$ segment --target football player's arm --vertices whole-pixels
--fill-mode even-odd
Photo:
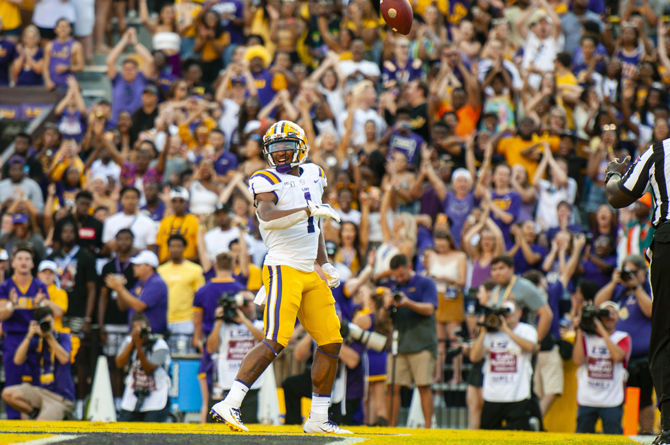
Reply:
[[[269,229],[284,229],[292,226],[310,216],[310,211],[308,206],[286,210],[280,210],[276,208],[276,204],[277,196],[272,192],[259,193],[255,195],[256,205],[257,208],[256,213],[262,228]]]

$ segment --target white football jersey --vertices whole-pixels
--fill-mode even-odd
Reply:
[[[276,169],[270,168],[258,171],[251,175],[249,182],[249,190],[254,195],[271,192],[275,194],[277,198],[276,208],[280,210],[288,210],[307,206],[308,201],[321,205],[323,192],[327,184],[325,174],[322,168],[312,162],[300,165],[300,176],[278,173]],[[278,230],[259,230],[268,251],[264,264],[277,266],[286,265],[305,272],[313,271],[317,254],[320,231],[318,218],[310,217],[286,229]]]

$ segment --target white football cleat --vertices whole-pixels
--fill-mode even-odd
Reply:
[[[212,406],[210,413],[216,422],[223,422],[227,424],[232,431],[243,432],[247,432],[250,430],[241,422],[241,414],[240,410],[226,404],[224,400]]]
[[[322,419],[314,419],[310,416],[303,426],[303,431],[306,433],[315,433],[338,434],[353,434],[353,432],[345,429],[340,428],[337,424],[325,417]]]

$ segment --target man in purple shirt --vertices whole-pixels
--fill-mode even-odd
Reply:
[[[5,375],[5,386],[20,384],[24,375],[29,375],[29,369],[34,368],[33,364],[17,366],[13,361],[14,354],[28,330],[30,323],[33,319],[32,310],[44,303],[49,299],[46,285],[33,277],[32,272],[34,265],[33,259],[34,255],[30,248],[21,246],[16,248],[12,255],[11,265],[15,274],[0,284],[0,318],[4,335],[3,348],[3,364]],[[20,414],[9,406],[7,410],[7,419],[18,419]]]
[[[113,274],[108,275],[105,279],[105,284],[112,290],[117,292],[117,302],[122,310],[128,309],[129,324],[134,313],[143,312],[149,320],[152,332],[162,334],[167,330],[167,286],[155,269],[159,266],[158,257],[152,251],[144,250],[130,260],[133,266],[134,274],[138,281],[129,292],[125,287],[123,281]]]
[[[137,41],[137,34],[135,28],[129,28],[109,54],[106,61],[107,69],[107,74],[112,83],[112,116],[110,122],[115,125],[119,115],[123,111],[127,111],[132,114],[142,105],[142,94],[150,79],[153,75],[154,68],[153,57],[146,47]],[[128,45],[132,46],[143,61],[142,72],[139,72],[139,66],[135,59],[128,58],[124,59],[120,72],[115,64]]]
[[[57,332],[53,328],[53,311],[49,306],[36,308],[33,313],[34,319],[30,322],[29,329],[12,358],[17,367],[29,363],[36,363],[31,368],[30,381],[6,387],[2,392],[2,399],[7,405],[31,418],[39,420],[63,420],[74,407],[74,384],[70,368],[70,356],[72,348],[70,334]]]
[[[218,128],[214,128],[209,135],[209,142],[215,150],[215,158],[214,167],[217,174],[224,177],[228,172],[235,171],[239,162],[236,156],[231,152],[226,150],[226,141],[225,136],[222,130]]]
[[[400,108],[396,114],[396,121],[393,132],[389,140],[389,155],[395,151],[399,151],[406,155],[409,164],[416,168],[419,164],[419,156],[421,148],[425,146],[426,142],[423,138],[411,130],[411,113],[409,109],[405,108]]]

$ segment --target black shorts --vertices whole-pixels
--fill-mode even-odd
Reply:
[[[55,32],[53,28],[46,28],[38,27],[39,32],[42,40],[54,40],[56,36],[55,37]]]
[[[482,361],[473,363],[469,372],[466,380],[467,384],[474,387],[481,388],[483,384],[483,374],[482,370],[483,366],[483,359]]]
[[[640,388],[640,402],[639,407],[641,409],[652,405],[653,384],[650,372],[648,359],[645,355],[644,357],[632,358],[631,359],[628,365],[629,376],[625,386],[630,387],[636,387]]]

